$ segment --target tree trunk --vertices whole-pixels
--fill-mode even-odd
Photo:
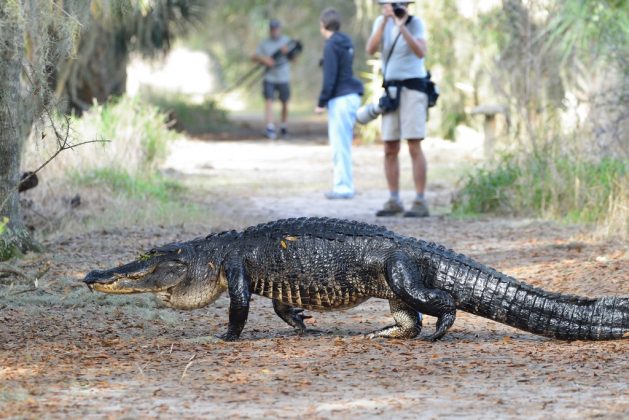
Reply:
[[[30,123],[33,119],[28,117],[30,110],[26,109],[21,83],[22,63],[24,59],[24,32],[23,21],[15,4],[3,2],[0,5],[0,20],[5,24],[2,28],[2,39],[0,45],[0,220],[8,219],[8,224],[0,235],[0,261],[29,250],[38,249],[24,225],[20,210],[18,188],[21,176],[20,165],[22,146],[30,130]]]
[[[104,103],[112,96],[119,96],[124,94],[126,90],[128,55],[124,34],[102,27],[98,22],[91,20],[82,34],[79,49],[79,58],[69,61],[66,65],[70,66],[69,71],[63,70],[69,76],[66,83],[66,90],[69,95],[70,107],[79,115],[91,107],[95,100],[99,103]]]

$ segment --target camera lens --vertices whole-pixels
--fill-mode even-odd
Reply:
[[[392,5],[394,14],[396,17],[401,18],[405,16],[406,14],[406,9],[404,4],[402,3],[393,3]]]

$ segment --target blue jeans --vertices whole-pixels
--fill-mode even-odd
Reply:
[[[354,189],[352,167],[351,149],[353,137],[353,130],[356,119],[356,112],[360,105],[360,96],[356,93],[330,99],[327,104],[328,112],[328,135],[333,154],[333,192],[341,194],[354,194]]]

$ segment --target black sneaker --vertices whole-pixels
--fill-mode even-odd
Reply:
[[[287,138],[288,136],[288,132],[286,128],[285,127],[281,127],[280,130],[280,134],[282,138]]]

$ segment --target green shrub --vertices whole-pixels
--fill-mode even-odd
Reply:
[[[518,188],[516,183],[520,175],[520,168],[517,167],[510,158],[506,157],[496,166],[492,168],[480,168],[475,172],[468,174],[463,186],[454,202],[454,211],[461,213],[473,213],[504,212],[512,210],[512,197],[514,190]]]
[[[101,138],[110,142],[103,144],[103,152],[97,154],[99,159],[105,158],[103,165],[96,165],[103,167],[115,167],[123,163],[129,173],[142,172],[155,169],[163,160],[167,154],[168,143],[176,138],[176,134],[169,129],[166,114],[160,111],[158,107],[148,104],[137,98],[132,98],[124,96],[113,100],[105,104],[92,107],[78,122],[78,131],[83,133],[83,137],[88,137],[85,133],[94,133],[94,138]]]
[[[454,211],[458,213],[485,213],[490,212],[517,215],[548,217],[579,223],[598,223],[605,224],[608,219],[624,219],[616,213],[626,210],[628,200],[625,186],[629,177],[629,165],[624,159],[606,158],[596,161],[578,161],[566,156],[559,157],[530,155],[518,161],[511,156],[505,156],[492,167],[479,169],[467,176],[454,202]]]
[[[220,109],[215,101],[209,98],[200,103],[194,103],[188,95],[173,93],[159,92],[148,90],[144,90],[142,94],[143,99],[171,117],[173,128],[192,134],[200,134],[214,132],[225,129],[227,125],[227,114],[225,110]]]
[[[158,174],[154,173],[141,176],[132,176],[123,169],[108,168],[104,168],[82,173],[78,173],[74,174],[75,181],[81,185],[102,185],[108,187],[113,191],[122,193],[132,198],[137,198],[142,199],[149,198],[156,199],[163,202],[171,200],[173,196],[184,191],[184,187],[180,184],[174,181],[166,179]]]
[[[9,221],[10,220],[6,217],[5,217],[1,220],[0,221],[0,234],[2,234],[4,232],[5,228]]]

